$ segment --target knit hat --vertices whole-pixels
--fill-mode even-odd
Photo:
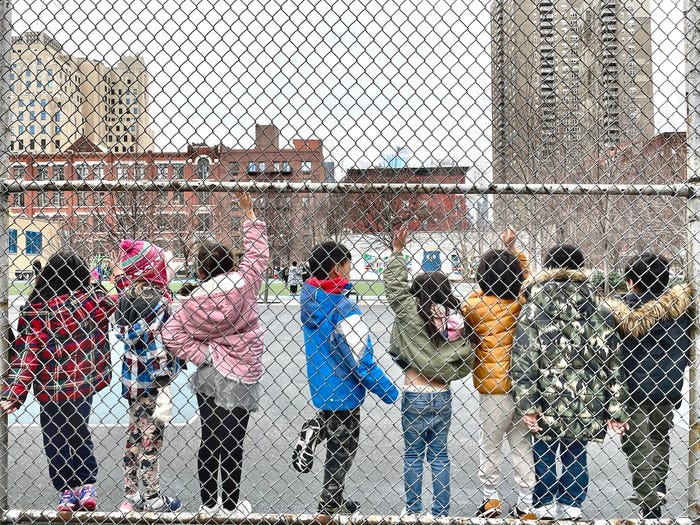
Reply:
[[[168,281],[168,276],[165,253],[162,249],[146,241],[136,241],[129,239],[125,239],[121,241],[120,246],[122,252],[120,260],[121,266],[127,277],[132,281],[140,280],[167,287]]]

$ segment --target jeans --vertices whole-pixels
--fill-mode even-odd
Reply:
[[[535,508],[556,503],[580,508],[586,498],[589,479],[587,464],[587,458],[586,443],[578,440],[556,439],[549,441],[536,438],[533,447],[536,477],[533,502]],[[562,468],[562,475],[557,478],[556,465],[557,452],[559,452]]]
[[[40,404],[40,421],[42,429],[44,447],[49,462],[49,475],[55,489],[60,492],[87,484],[95,483],[98,470],[98,466],[94,454],[94,447],[88,423],[91,411],[92,396],[83,399],[54,402],[48,402]]]
[[[423,460],[425,455],[431,469],[433,485],[433,503],[431,512],[435,517],[448,515],[450,506],[450,462],[447,443],[451,419],[451,391],[435,393],[404,392],[402,399],[402,424],[404,440],[404,484],[407,513],[418,514],[423,510],[421,494],[422,490]]]

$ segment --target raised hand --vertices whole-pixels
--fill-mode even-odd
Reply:
[[[399,253],[402,252],[406,245],[407,229],[408,228],[402,227],[396,234],[392,241],[392,248],[395,253]]]

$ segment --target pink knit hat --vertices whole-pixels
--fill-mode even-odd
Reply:
[[[132,281],[141,280],[167,287],[168,281],[168,275],[164,250],[146,241],[136,241],[129,239],[125,239],[121,241],[120,246],[122,252],[120,260],[121,266],[128,278]]]

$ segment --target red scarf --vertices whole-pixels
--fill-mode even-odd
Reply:
[[[311,277],[305,282],[310,285],[321,289],[328,293],[335,294],[342,294],[350,287],[350,283],[345,278],[339,277],[332,279],[321,280],[315,277]]]

